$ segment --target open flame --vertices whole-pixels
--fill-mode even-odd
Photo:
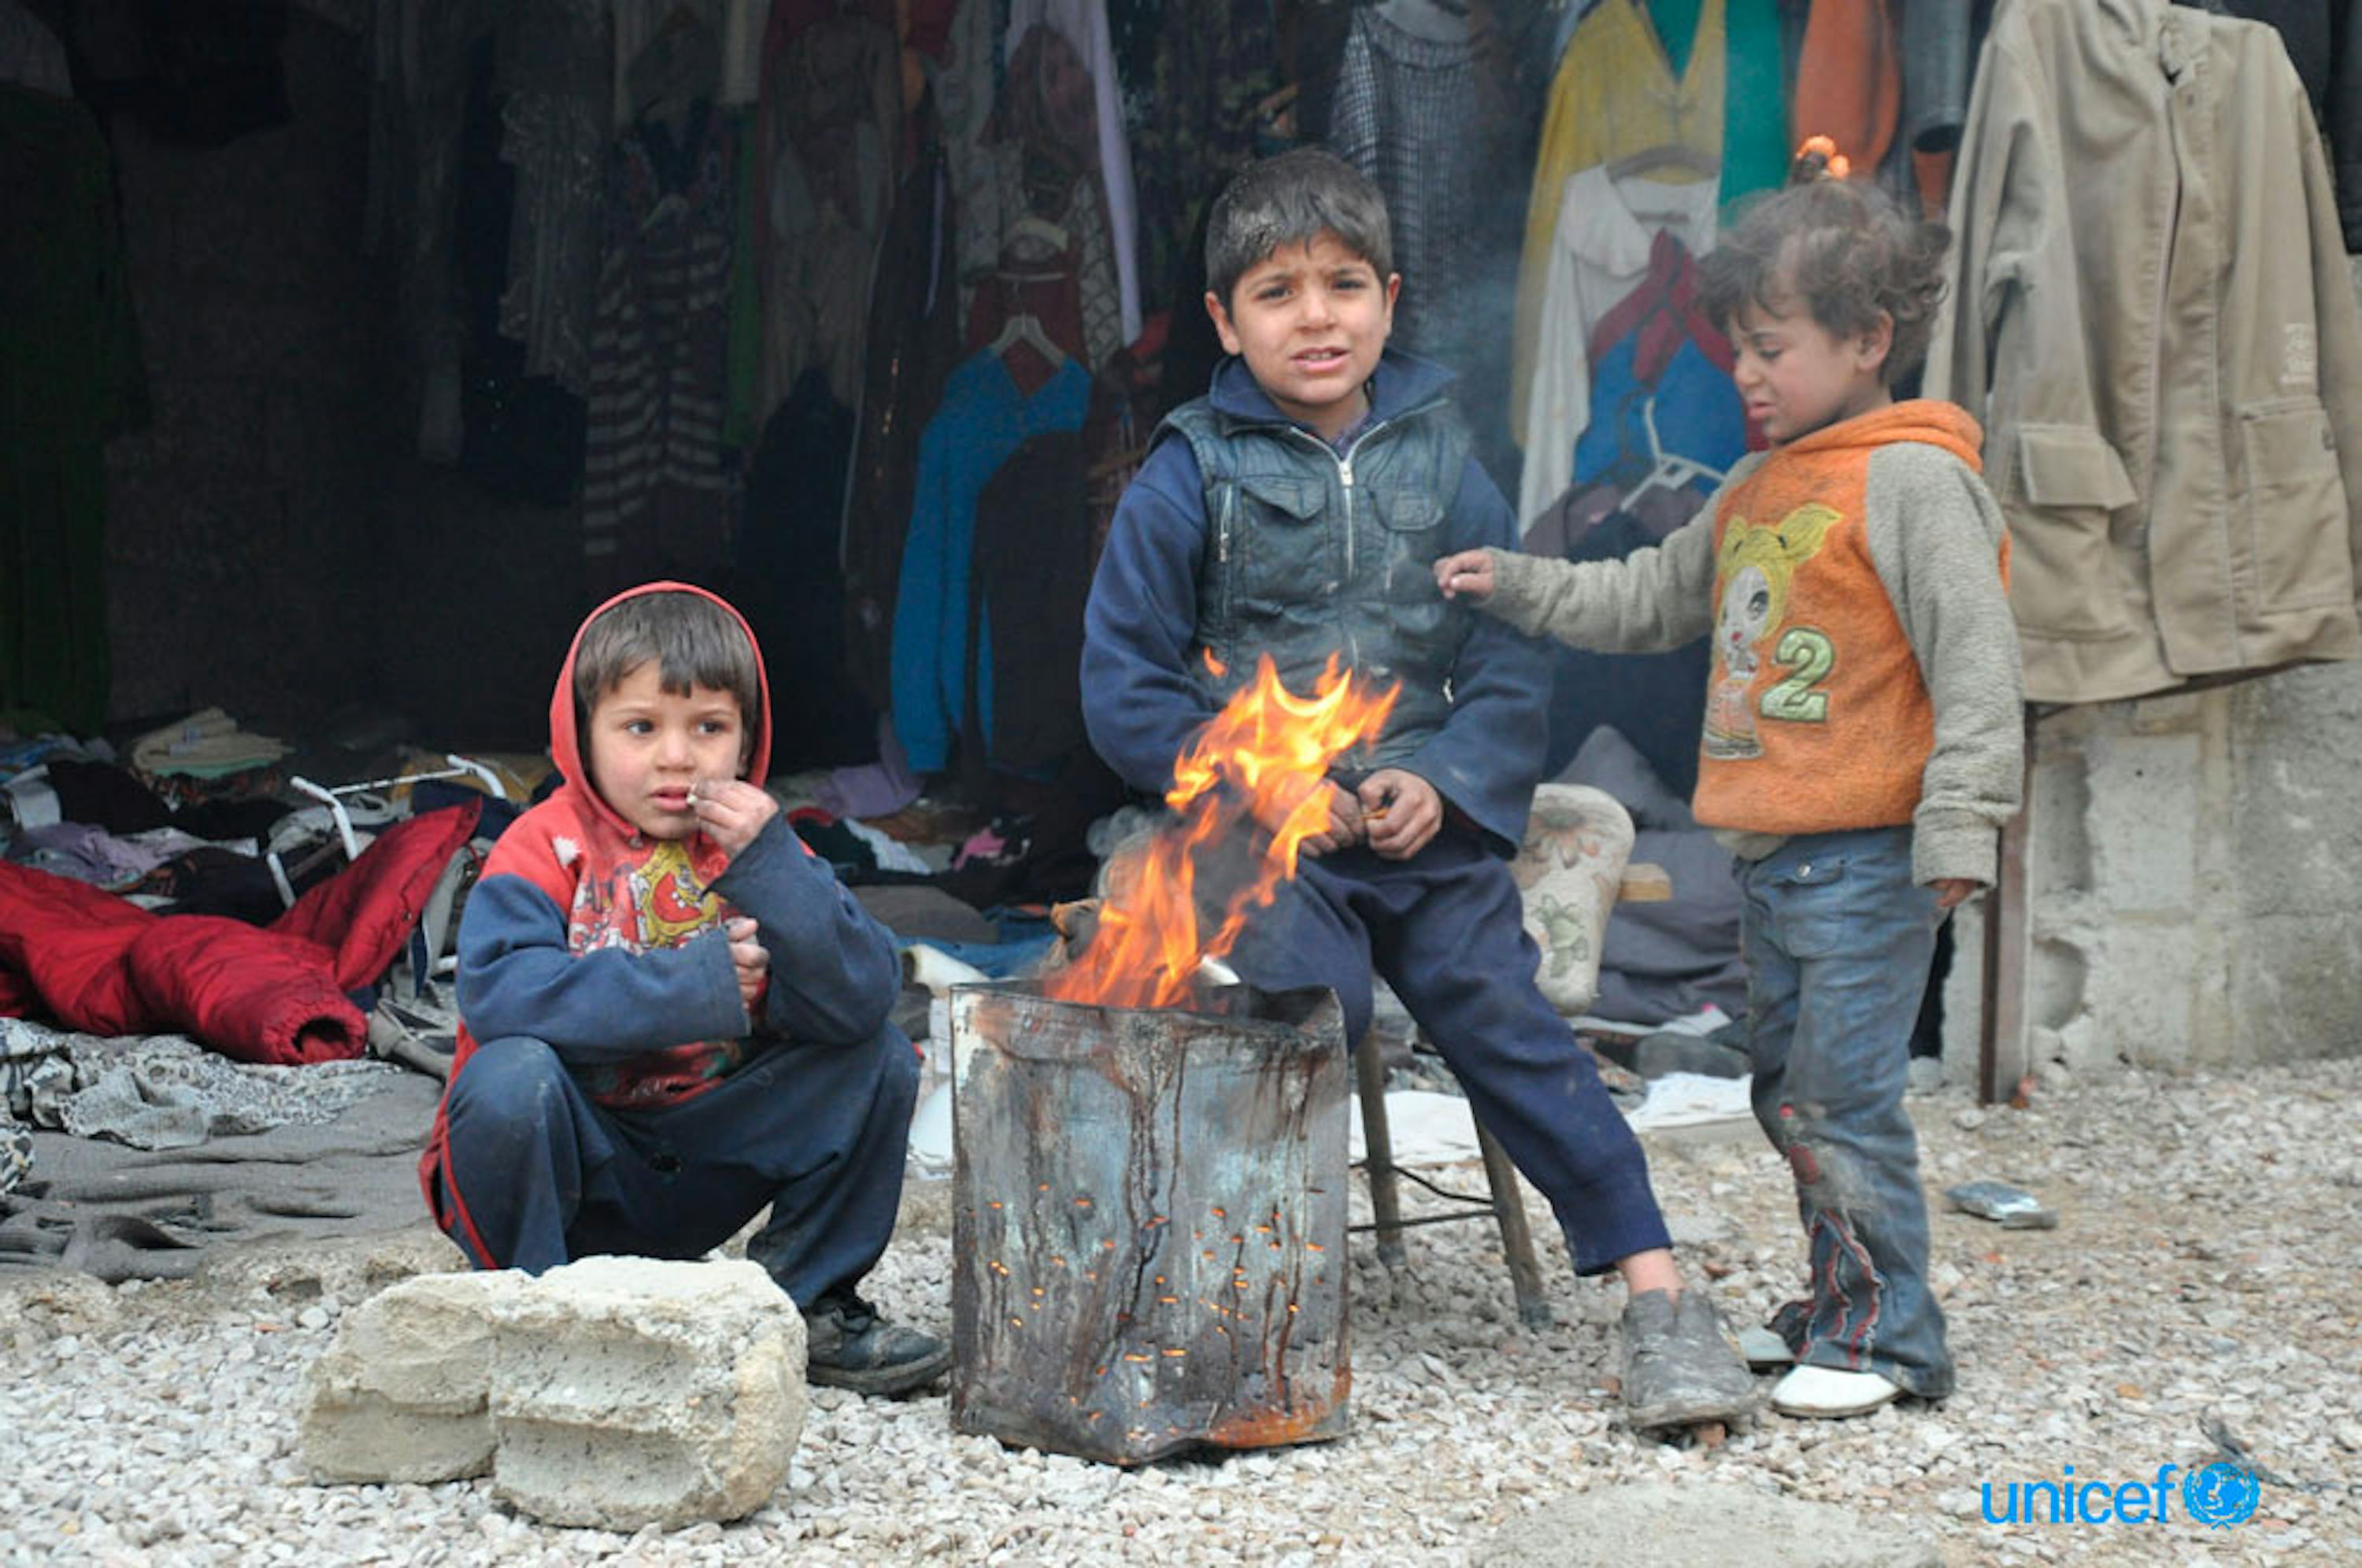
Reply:
[[[1398,695],[1399,682],[1374,693],[1340,673],[1333,656],[1308,698],[1286,691],[1267,655],[1256,673],[1179,756],[1166,802],[1180,817],[1113,867],[1089,944],[1068,966],[1044,978],[1045,992],[1057,999],[1130,1008],[1171,1006],[1184,999],[1202,961],[1229,954],[1253,909],[1270,903],[1280,882],[1296,875],[1301,844],[1329,826],[1328,792],[1319,788],[1334,758],[1379,734]],[[1225,899],[1209,868],[1245,860]],[[1201,919],[1200,893],[1221,899],[1220,919]]]

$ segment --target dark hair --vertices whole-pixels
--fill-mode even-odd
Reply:
[[[1890,385],[1919,364],[1931,340],[1933,317],[1945,290],[1940,260],[1952,237],[1942,225],[1912,218],[1874,185],[1824,177],[1789,187],[1756,201],[1700,262],[1700,304],[1726,332],[1748,305],[1786,315],[1799,303],[1823,328],[1843,338],[1873,331],[1882,313],[1893,320],[1892,348],[1881,370],[1882,380]]]
[[[752,737],[760,723],[762,701],[758,661],[751,637],[730,611],[702,595],[679,591],[664,591],[635,595],[602,611],[584,628],[574,660],[574,691],[578,724],[584,723],[602,695],[651,659],[657,664],[663,691],[687,696],[693,685],[730,692],[736,697],[747,734]]]
[[[1287,151],[1249,165],[1231,180],[1213,203],[1207,227],[1206,265],[1209,288],[1228,306],[1240,277],[1284,247],[1309,242],[1324,232],[1331,233],[1348,249],[1370,263],[1382,283],[1393,273],[1389,221],[1383,195],[1368,178],[1334,154],[1314,147]]]

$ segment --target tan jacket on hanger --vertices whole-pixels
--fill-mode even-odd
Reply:
[[[2016,543],[2011,600],[2021,628],[2028,700],[2074,702],[2132,697],[2194,680],[2362,655],[2356,596],[2362,550],[2362,329],[2323,148],[2299,80],[2273,30],[2153,0],[2002,0],[1980,65],[1949,213],[1957,247],[1924,390],[1963,404],[1986,425],[1986,471]]]

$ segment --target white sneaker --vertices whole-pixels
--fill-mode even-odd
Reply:
[[[1895,1400],[1904,1392],[1898,1385],[1876,1373],[1845,1371],[1805,1364],[1795,1367],[1781,1378],[1772,1391],[1771,1403],[1775,1410],[1790,1417],[1814,1419],[1844,1418],[1865,1414]]]

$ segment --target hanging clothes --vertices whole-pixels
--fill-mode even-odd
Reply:
[[[778,683],[773,704],[772,764],[784,772],[866,762],[875,755],[876,714],[845,675],[845,585],[838,557],[847,454],[854,438],[854,414],[835,398],[826,375],[817,366],[809,368],[769,418],[749,465],[737,556],[735,602],[771,668],[794,675]]]
[[[959,0],[951,20],[945,60],[932,74],[931,85],[940,120],[956,231],[955,241],[959,278],[966,282],[989,273],[997,263],[1001,235],[997,171],[985,151],[986,133],[1000,86],[995,0]],[[966,311],[964,289],[959,308]]]
[[[1105,0],[1011,0],[1006,39],[1013,82],[1018,50],[1026,32],[1040,24],[1054,28],[1073,48],[1089,80],[1096,139],[1096,171],[1115,259],[1122,344],[1137,338],[1143,324],[1138,273],[1138,210],[1130,153],[1124,132],[1120,94]],[[1047,92],[1064,93],[1069,82],[1045,83]]]
[[[648,44],[687,18],[710,33],[716,42],[716,73],[712,87],[716,104],[727,108],[753,103],[759,83],[760,61],[774,0],[604,0],[611,13],[613,45],[613,118],[617,125],[628,125],[638,109],[630,80],[631,68]]]
[[[2017,0],[1997,9],[1975,87],[1950,211],[1959,242],[1926,371],[1926,393],[1959,403],[1984,424],[1986,478],[2003,508],[2015,551],[2009,594],[2021,631],[2028,700],[2056,702],[2126,699],[2190,682],[2362,654],[2356,591],[2362,547],[2362,327],[2321,141],[2296,72],[2270,29],[2151,0]]]
[[[2346,249],[2362,252],[2362,6],[2350,0],[2209,0],[2208,9],[2271,24],[2279,33],[2329,141]]]
[[[1485,144],[1473,131],[1479,116],[1475,45],[1466,19],[1438,12],[1424,0],[1407,7],[1397,3],[1356,10],[1341,64],[1329,131],[1331,150],[1372,179],[1386,200],[1396,271],[1405,281],[1396,306],[1392,343],[1456,368],[1466,362],[1471,343],[1467,316],[1475,258],[1477,193],[1483,182]],[[1396,14],[1425,21],[1424,33],[1397,24]]]
[[[1077,361],[1069,358],[1031,397],[1022,392],[998,354],[980,354],[961,364],[946,385],[944,400],[922,437],[915,499],[903,549],[893,630],[893,721],[913,771],[938,772],[946,767],[966,712],[969,600],[977,502],[986,484],[1028,436],[1046,431],[1076,429],[1086,414],[1092,378]],[[990,693],[989,669],[978,669],[977,690]]]
[[[1120,258],[1095,164],[1098,148],[1091,137],[1090,105],[1073,90],[1080,66],[1066,38],[1047,27],[1036,27],[1022,39],[1010,60],[1008,81],[988,124],[984,162],[990,174],[999,228],[993,268],[977,281],[966,316],[970,348],[981,348],[1012,315],[1032,315],[1060,347],[1095,370],[1128,340],[1121,314]]]
[[[1743,196],[1785,183],[1794,146],[1788,139],[1787,75],[1783,40],[1782,0],[1725,0],[1725,106],[1720,195],[1726,209]],[[1944,0],[1943,4],[1910,8],[1915,11],[1955,12],[1964,8],[1965,0]]]
[[[1144,309],[1163,305],[1187,268],[1186,246],[1202,213],[1229,177],[1256,156],[1256,107],[1279,88],[1278,46],[1270,0],[1191,0],[1164,5],[1153,33],[1148,70],[1138,82],[1125,82],[1127,102],[1139,105],[1140,126],[1133,147],[1140,210],[1148,216],[1142,232]]]
[[[62,98],[72,96],[71,71],[63,44],[55,32],[17,0],[0,0],[0,84],[13,85]]]
[[[900,183],[870,286],[864,387],[842,546],[846,601],[847,670],[855,687],[880,711],[890,705],[891,619],[925,416],[940,403],[945,381],[960,357],[955,246],[947,152],[932,110],[932,93],[918,111],[917,154]]]
[[[591,591],[610,591],[657,578],[710,579],[729,558],[732,469],[722,438],[734,210],[731,149],[723,118],[708,99],[692,103],[679,125],[644,116],[619,139],[613,157],[597,324],[593,338],[583,503],[583,547]]]
[[[1705,0],[1684,71],[1677,74],[1639,0],[1603,0],[1578,22],[1553,79],[1533,176],[1518,282],[1511,378],[1511,430],[1521,435],[1528,425],[1528,393],[1534,374],[1542,302],[1565,182],[1575,171],[1662,145],[1682,145],[1718,158],[1724,143],[1726,0]]]
[[[1529,525],[1558,499],[1574,477],[1574,447],[1591,424],[1592,332],[1612,309],[1625,301],[1648,276],[1658,235],[1670,234],[1692,255],[1711,249],[1716,232],[1717,187],[1707,182],[1675,183],[1644,178],[1615,179],[1596,164],[1570,175],[1563,188],[1544,289],[1533,381],[1529,392],[1518,510],[1521,525]]]
[[[751,226],[756,238],[763,349],[756,414],[758,421],[782,400],[809,365],[822,368],[837,400],[849,405],[859,396],[868,280],[891,204],[901,122],[900,47],[890,27],[859,15],[822,18],[789,36],[765,56],[750,175],[758,208]]]
[[[0,186],[17,218],[0,226],[0,711],[32,709],[79,734],[95,734],[106,717],[111,678],[105,580],[105,440],[145,416],[146,392],[106,140],[87,110],[75,99],[0,84]]]
[[[579,398],[588,391],[590,333],[596,310],[601,251],[600,204],[611,127],[607,0],[526,0],[516,12],[502,116],[501,158],[514,171],[514,202],[510,233],[507,284],[500,301],[499,330],[524,347],[525,374],[547,377]]]
[[[1901,105],[1902,73],[1895,18],[1889,0],[1812,0],[1793,91],[1791,147],[1816,134],[1828,137],[1856,169],[1867,173],[1879,168],[1893,140]]]
[[[469,333],[458,271],[457,233],[460,160],[480,42],[497,28],[502,12],[496,0],[383,0],[376,8],[372,38],[369,181],[362,241],[366,251],[389,256],[396,278],[394,322],[419,411],[417,454],[428,463],[456,464],[464,450],[463,366]]]
[[[1044,230],[1021,229],[1005,242],[999,269],[977,285],[968,311],[966,348],[975,353],[992,342],[1014,315],[1032,315],[1051,341],[1094,370],[1122,348],[1112,256],[1095,181],[1077,178],[1067,187],[1065,201]],[[1002,149],[997,159],[1004,197],[1013,209],[1018,202],[1041,203],[1043,194],[1021,195],[1027,159],[1021,149]]]
[[[988,480],[977,497],[968,618],[970,689],[963,754],[980,784],[982,767],[1021,774],[1051,772],[1086,741],[1078,687],[1085,608],[1093,562],[1085,440],[1077,429],[1046,431],[1030,436]]]
[[[1573,481],[1579,487],[1612,482],[1622,498],[1617,505],[1637,514],[1649,514],[1658,503],[1694,512],[1722,476],[1757,439],[1749,431],[1732,376],[1734,359],[1727,339],[1697,304],[1697,267],[1683,244],[1669,232],[1653,237],[1648,276],[1593,326],[1588,347],[1593,370],[1590,420],[1575,447]],[[1660,503],[1659,492],[1670,488],[1678,499]],[[1677,466],[1683,459],[1705,471]]]

